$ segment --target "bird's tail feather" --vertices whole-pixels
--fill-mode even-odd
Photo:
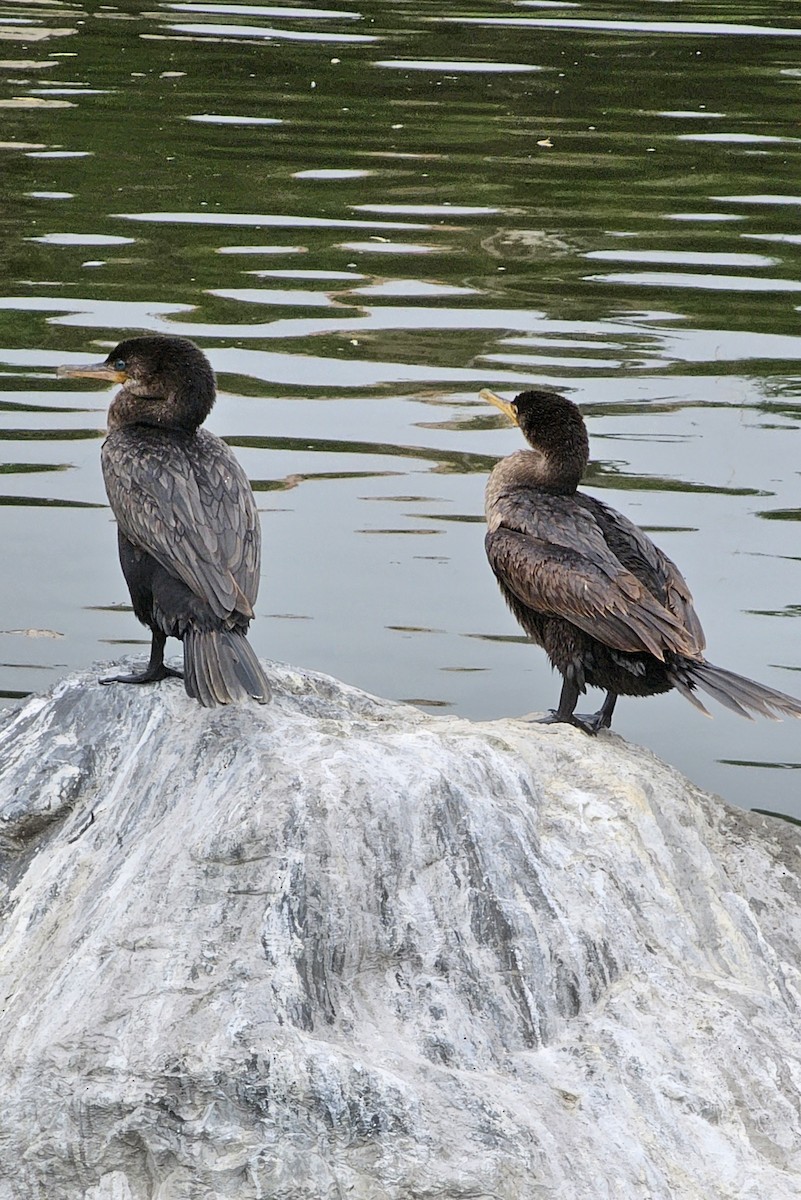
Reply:
[[[244,634],[229,630],[202,630],[190,627],[184,635],[184,679],[187,693],[206,707],[215,707],[251,697],[262,703],[270,700],[271,690],[265,674]]]
[[[670,671],[671,682],[685,697],[705,714],[710,715],[695,693],[696,688],[700,688],[719,702],[740,715],[752,720],[752,712],[776,721],[786,715],[801,719],[801,700],[704,661],[698,662],[682,658]]]

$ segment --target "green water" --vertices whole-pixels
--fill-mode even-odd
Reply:
[[[533,381],[563,387],[584,408],[594,453],[587,484],[648,529],[686,574],[707,632],[711,660],[801,695],[801,568],[799,467],[801,16],[796,5],[642,4],[370,3],[346,9],[224,4],[79,4],[0,2],[0,527],[5,563],[0,579],[0,692],[8,699],[44,688],[65,672],[143,649],[146,638],[130,613],[98,464],[109,390],[53,377],[53,365],[96,358],[132,330],[182,331],[204,345],[220,377],[221,394],[209,425],[234,443],[257,491],[263,518],[265,568],[252,639],[260,654],[328,672],[380,694],[485,719],[554,705],[559,689],[541,652],[524,645],[483,558],[483,481],[493,462],[521,442],[476,396],[483,385],[511,395]],[[614,725],[734,803],[801,815],[799,725],[743,721],[718,709],[709,723],[676,696],[619,703]]]

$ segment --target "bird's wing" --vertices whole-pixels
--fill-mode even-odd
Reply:
[[[145,550],[168,571],[180,579],[222,619],[236,612],[252,617],[258,586],[260,551],[260,530],[255,502],[246,475],[228,447],[214,435],[202,429],[191,439],[168,438],[156,431],[138,430],[135,436],[127,430],[112,431],[103,446],[102,463],[107,493],[121,532],[135,545]]]
[[[614,530],[613,543],[619,559],[650,588],[681,624],[694,645],[696,656],[701,656],[706,644],[704,632],[694,607],[691,593],[686,581],[676,564],[654,544],[644,531],[618,511],[592,497],[593,506],[603,514],[604,523],[608,522]],[[622,552],[617,548],[622,545],[627,549]]]
[[[486,536],[487,554],[494,573],[519,600],[536,612],[564,618],[610,648],[632,653],[649,652],[662,661],[668,652],[697,657],[695,642],[678,617],[656,599],[645,585],[611,553],[596,522],[569,498],[542,496],[532,498],[521,492],[501,502]]]

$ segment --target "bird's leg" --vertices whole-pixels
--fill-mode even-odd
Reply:
[[[152,636],[150,660],[145,670],[138,674],[122,675],[100,679],[98,683],[107,684],[118,682],[133,684],[144,684],[159,681],[166,678],[183,678],[182,672],[172,669],[164,664],[163,659],[166,636],[159,631],[153,630]]]

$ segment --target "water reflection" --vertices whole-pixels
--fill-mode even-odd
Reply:
[[[679,287],[721,291],[772,292],[788,292],[801,291],[801,281],[795,280],[769,279],[746,276],[718,276],[702,274],[688,274],[676,272],[628,272],[587,276],[589,280],[642,287]]]
[[[550,16],[546,18],[516,17],[441,18],[448,21],[463,21],[495,26],[568,29],[595,32],[618,32],[622,33],[682,35],[689,34],[713,36],[801,37],[801,29],[733,23],[720,21],[706,22],[590,19],[558,16]],[[520,0],[521,6],[525,7],[531,0]]]
[[[193,13],[204,13],[222,15],[246,15],[254,17],[305,19],[360,19],[362,14],[352,11],[282,6],[271,7],[254,4],[231,5],[227,4],[179,3],[168,3],[163,6],[169,10]]]
[[[401,60],[376,60],[374,64],[377,67],[410,71],[430,71],[440,75],[464,73],[473,74],[491,73],[504,75],[540,71],[541,67],[530,64],[486,61],[456,60],[448,61],[432,60],[399,59]]]
[[[96,234],[51,233],[39,236],[31,236],[29,240],[51,245],[73,246],[108,246],[134,244],[136,239],[112,235]]]
[[[327,168],[329,169],[320,168],[297,171],[293,172],[293,177],[298,179],[333,180],[345,180],[363,178],[371,174],[370,170],[354,168],[350,169],[346,168]]]
[[[252,116],[240,116],[205,114],[190,114],[185,117],[185,120],[208,124],[227,125],[240,125],[244,126],[251,125],[258,126],[279,125],[284,124],[282,120],[275,118]]]
[[[498,594],[482,554],[483,476],[520,440],[475,399],[485,384],[512,394],[532,381],[564,387],[586,412],[594,456],[587,484],[652,531],[690,579],[715,661],[793,692],[801,661],[796,638],[801,560],[797,552],[801,238],[790,219],[798,206],[795,5],[778,4],[762,24],[745,23],[734,6],[696,8],[692,20],[656,20],[644,4],[618,19],[601,6],[538,0],[501,15],[489,0],[477,0],[467,15],[430,3],[361,5],[356,9],[201,3],[51,8],[23,1],[0,27],[3,294],[0,298],[0,508],[6,556],[16,567],[1,580],[0,686],[6,699],[143,641],[127,607],[97,461],[109,391],[53,380],[51,367],[104,353],[127,331],[181,332],[202,341],[222,383],[211,425],[237,447],[261,503],[267,556],[254,643],[261,653],[329,671],[373,691],[480,718],[527,711],[551,702],[553,686],[543,657],[526,647]],[[619,728],[736,802],[801,812],[796,788],[797,726],[741,723],[724,712],[711,727],[670,697],[621,705]]]
[[[113,215],[126,220],[157,223],[243,226],[326,228],[346,229],[351,228],[366,228],[424,230],[430,229],[430,225],[417,223],[384,221],[369,221],[357,219],[335,219],[313,216],[292,215],[203,212],[143,212],[139,213],[118,213]]]
[[[174,24],[169,27],[173,32],[181,34],[202,35],[226,38],[250,38],[279,39],[303,42],[348,43],[371,43],[379,40],[372,35],[337,32],[299,31],[276,27],[263,27],[259,26],[203,23],[205,24]]]
[[[744,253],[711,253],[669,250],[632,250],[604,249],[587,252],[583,257],[600,261],[637,262],[704,267],[733,266],[745,268],[757,268],[776,266],[780,260],[773,257]]]

